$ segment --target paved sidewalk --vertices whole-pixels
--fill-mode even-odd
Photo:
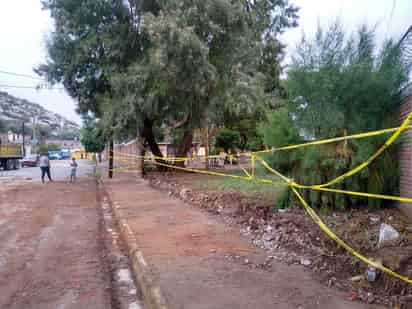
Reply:
[[[120,219],[126,219],[146,260],[149,264],[156,282],[160,287],[170,309],[231,309],[253,308],[266,309],[293,309],[328,308],[341,309],[382,308],[377,306],[357,303],[343,300],[346,295],[318,284],[301,266],[291,266],[281,263],[275,264],[272,270],[265,270],[255,266],[264,262],[266,258],[265,253],[242,239],[237,229],[229,227],[219,217],[211,215],[175,199],[168,197],[167,193],[151,188],[144,180],[138,181],[129,176],[122,176],[118,174],[114,180],[105,180],[105,187]]]

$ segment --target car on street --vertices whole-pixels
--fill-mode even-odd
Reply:
[[[31,154],[33,155],[28,155],[24,157],[24,158],[20,160],[21,167],[37,167],[39,164],[39,155],[35,154]]]
[[[52,160],[61,160],[62,158],[62,154],[61,156],[60,151],[49,151],[49,159]]]
[[[69,150],[63,150],[60,152],[61,158],[62,159],[64,160],[71,159],[71,151]]]

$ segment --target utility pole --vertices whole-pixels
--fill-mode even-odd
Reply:
[[[33,121],[32,124],[32,133],[33,137],[32,139],[33,149],[33,153],[37,153],[37,147],[36,149],[37,144],[36,133],[36,116],[33,116],[32,121]]]
[[[113,139],[110,139],[109,146],[109,168],[108,175],[109,179],[113,178],[113,162],[114,150],[114,146]]]
[[[24,158],[26,156],[25,141],[25,123],[23,120],[22,127],[22,136],[23,150],[23,154]]]

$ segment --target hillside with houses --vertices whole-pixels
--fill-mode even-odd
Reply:
[[[27,100],[18,98],[11,95],[6,92],[0,92],[0,122],[3,123],[2,130],[3,132],[9,128],[20,127],[23,122],[29,127],[32,126],[33,122],[47,130],[51,136],[58,136],[62,132],[72,131],[78,133],[79,129],[79,124],[69,120],[65,117],[47,110],[40,105]]]
[[[58,140],[79,140],[80,128],[78,124],[69,120],[63,116],[47,110],[39,104],[15,97],[5,92],[0,92],[0,132],[3,141],[10,142],[14,142],[20,139],[23,132],[23,122],[24,124],[24,132],[28,139],[35,138],[39,140],[53,139]]]

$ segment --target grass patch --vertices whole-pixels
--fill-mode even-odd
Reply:
[[[224,191],[233,190],[239,191],[247,196],[262,196],[264,199],[275,202],[282,196],[287,189],[287,185],[283,181],[276,177],[269,174],[265,173],[261,170],[256,170],[256,177],[264,179],[270,179],[275,183],[269,184],[263,183],[256,181],[249,181],[245,180],[226,177],[216,177],[215,179],[200,183],[200,187],[205,189],[214,190]],[[231,174],[244,176],[243,172],[236,172]]]

